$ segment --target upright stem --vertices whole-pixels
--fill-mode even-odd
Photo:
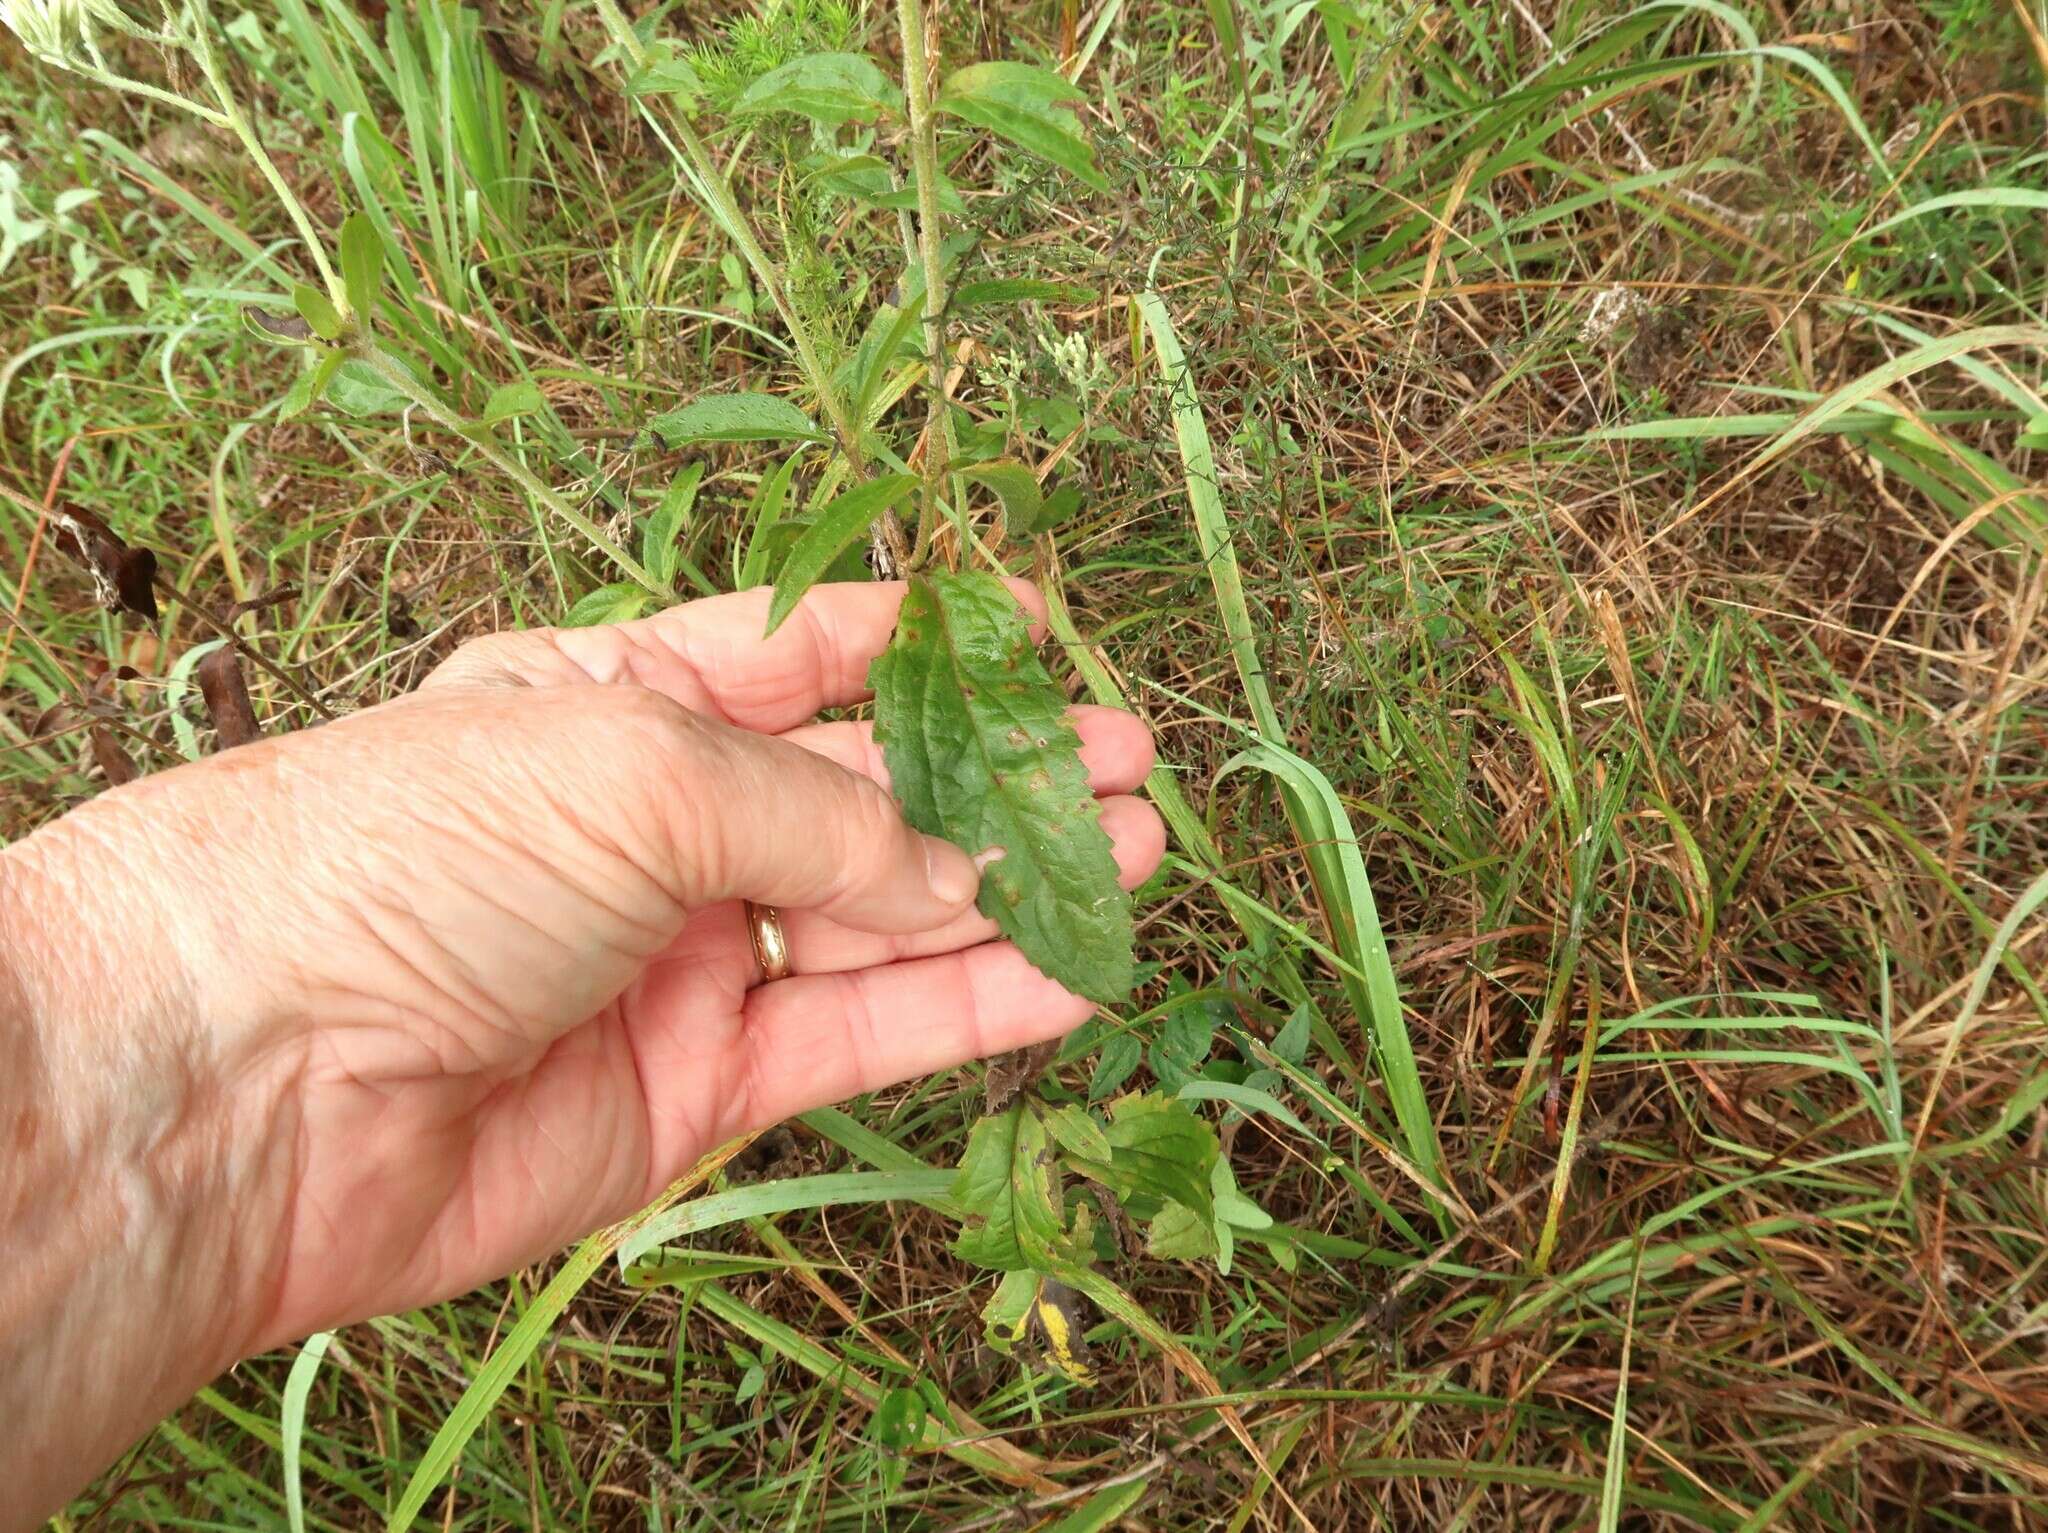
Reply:
[[[791,336],[804,374],[830,423],[855,481],[866,479],[867,473],[858,426],[835,387],[809,330],[786,298],[779,272],[765,250],[708,145],[679,112],[670,123],[681,146],[680,154],[702,199],[739,250]],[[647,52],[614,0],[597,0],[598,8],[614,40],[635,64],[643,63]],[[668,143],[668,134],[653,113],[645,96],[635,98],[651,127]]]
[[[930,91],[931,60],[926,47],[922,0],[897,0],[910,120],[909,135],[919,214],[919,238],[925,282],[925,323],[928,363],[928,412],[924,448],[923,500],[914,563],[922,560],[936,526],[940,497],[951,465],[951,424],[945,396],[946,349],[944,323],[947,299],[938,198],[939,175],[935,124]]]
[[[857,481],[867,477],[859,430],[835,386],[809,331],[787,299],[777,269],[760,242],[709,147],[686,121],[678,117],[673,125],[699,182],[790,334],[806,376],[832,426]]]
[[[220,69],[211,38],[212,20],[207,0],[197,0],[193,33],[194,51],[229,126],[233,129],[293,220],[328,293],[338,308],[347,309],[345,288],[328,260],[324,244],[295,192],[284,179],[267,152]]]

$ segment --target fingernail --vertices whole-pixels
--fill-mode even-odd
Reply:
[[[949,843],[934,837],[924,837],[929,885],[936,899],[949,904],[964,904],[975,896],[979,883],[979,873],[975,865],[963,852]]]

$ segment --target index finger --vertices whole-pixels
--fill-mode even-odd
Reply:
[[[828,584],[814,587],[772,635],[763,635],[772,592],[766,587],[686,603],[633,622],[594,628],[534,630],[497,635],[469,644],[429,679],[429,685],[497,680],[546,685],[583,682],[639,684],[699,712],[751,731],[778,733],[807,721],[821,710],[865,699],[869,663],[888,645],[907,586],[903,581]],[[1005,581],[1032,619],[1033,639],[1043,637],[1045,601],[1029,582]]]

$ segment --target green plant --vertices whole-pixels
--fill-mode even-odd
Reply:
[[[675,148],[689,187],[748,262],[755,285],[788,328],[811,414],[785,395],[759,391],[703,397],[656,417],[652,428],[672,446],[735,441],[796,443],[793,455],[759,493],[771,508],[749,520],[779,516],[791,465],[806,453],[822,459],[818,502],[775,577],[770,630],[791,614],[806,589],[863,540],[909,584],[895,640],[874,666],[876,731],[910,821],[975,853],[1001,853],[985,871],[981,907],[1035,964],[1071,989],[1107,1005],[1123,1001],[1134,985],[1132,919],[1066,718],[1066,698],[1036,659],[1025,617],[977,529],[979,495],[996,527],[1028,538],[1073,509],[1072,491],[1046,496],[1033,469],[1013,457],[959,462],[956,411],[946,392],[948,312],[962,243],[948,220],[962,198],[943,166],[966,163],[975,135],[940,135],[941,121],[988,133],[1092,187],[1106,184],[1069,105],[1081,96],[1061,74],[1017,60],[970,64],[940,75],[920,0],[898,3],[903,80],[862,52],[798,52],[793,40],[809,30],[844,45],[853,30],[837,7],[790,0],[732,25],[722,46],[687,51],[636,32],[609,0],[599,2],[641,110]],[[1155,1253],[1230,1260],[1232,1229],[1263,1230],[1273,1222],[1231,1183],[1212,1130],[1188,1105],[1156,1092],[1120,1097],[1099,1121],[1087,1104],[1033,1091],[1047,1058],[1017,1060],[971,1136],[951,1191],[961,1257],[1006,1275],[983,1318],[999,1348],[1036,1334],[1054,1367],[1085,1382],[1069,1280],[1117,1250],[1116,1233],[1068,1195],[1067,1173],[1102,1190],[1120,1212],[1147,1224]],[[719,114],[761,132],[808,185],[826,184],[893,224],[902,260],[897,299],[846,325],[861,338],[847,348],[794,257],[779,267],[732,191],[705,133]],[[923,422],[907,440],[888,412],[906,357],[922,363]],[[1086,346],[1052,341],[1050,352],[1075,389],[1088,385]],[[799,189],[780,244],[793,251],[809,205]],[[910,536],[898,520],[901,506],[915,507]]]
[[[634,101],[676,149],[685,182],[744,260],[752,285],[783,325],[800,375],[799,399],[762,389],[707,395],[655,415],[650,428],[670,448],[781,442],[794,450],[760,492],[756,526],[781,519],[794,467],[808,459],[820,486],[793,544],[750,546],[736,574],[775,574],[768,630],[786,621],[807,591],[864,541],[909,584],[896,638],[874,667],[876,731],[908,819],[987,858],[980,908],[1046,974],[1103,1005],[1121,1003],[1134,988],[1133,919],[1058,687],[1035,655],[1027,619],[979,528],[1031,538],[1076,507],[1072,489],[1046,496],[1037,473],[1015,457],[957,458],[955,408],[946,395],[949,295],[965,243],[955,237],[961,194],[943,167],[965,163],[983,136],[999,139],[1086,185],[1106,184],[1071,107],[1081,96],[1059,73],[1020,61],[975,62],[941,74],[919,0],[898,4],[903,80],[852,46],[858,29],[843,5],[788,0],[729,26],[721,45],[687,49],[637,33],[609,0],[599,0]],[[530,379],[500,386],[475,416],[457,409],[407,339],[419,331],[414,295],[388,274],[408,264],[365,179],[366,206],[346,214],[330,246],[272,160],[217,52],[209,0],[184,0],[146,31],[112,8],[45,6],[24,34],[39,56],[234,132],[299,234],[317,278],[242,310],[250,332],[305,359],[274,411],[283,423],[328,400],[348,415],[398,411],[423,473],[452,473],[451,460],[413,435],[436,428],[505,475],[628,578],[592,590],[568,610],[569,625],[627,620],[670,593],[686,564],[678,542],[704,471],[698,462],[677,475],[642,529],[636,554],[499,440],[505,424],[547,414],[547,398]],[[1049,1103],[1032,1092],[1041,1058],[973,1134],[956,1181],[960,1255],[994,1270],[1057,1280],[1116,1250],[1111,1235],[1063,1196],[1061,1166],[1104,1189],[1150,1229],[1155,1251],[1230,1260],[1231,1228],[1264,1229],[1272,1222],[1233,1187],[1210,1128],[1186,1105],[1156,1093],[1121,1097],[1099,1123],[1084,1102]],[[833,294],[852,286],[814,255],[775,260],[706,137],[719,117],[749,128],[793,171],[865,206],[893,235],[903,262],[895,297],[862,317]],[[115,26],[196,60],[207,94],[187,97],[114,72],[96,47],[96,25]],[[1055,366],[1084,399],[1102,377],[1088,346],[1042,337]],[[358,95],[297,4],[286,19],[323,67],[323,91],[338,102]],[[781,248],[795,250],[820,207],[799,191],[783,221]],[[1015,1336],[1027,1313],[1013,1284],[990,1311],[991,1335]],[[890,409],[912,379],[922,383],[923,419],[900,427]],[[507,176],[482,130],[467,152],[495,189]],[[1002,302],[1001,284],[982,284],[975,303]],[[983,1213],[1004,1184],[1013,1201]],[[1064,1311],[1042,1308],[1040,1332]]]
[[[1101,180],[1069,105],[1079,94],[1059,74],[1018,61],[972,65],[953,71],[934,95],[922,6],[905,0],[898,13],[906,77],[897,83],[872,56],[844,50],[855,29],[841,7],[792,1],[733,23],[720,46],[688,49],[638,33],[609,0],[599,4],[639,108],[675,148],[687,185],[734,244],[790,336],[806,396],[824,425],[786,396],[760,390],[704,397],[655,417],[652,428],[668,445],[784,441],[822,457],[820,499],[776,575],[770,631],[792,612],[806,590],[865,539],[882,565],[910,579],[904,619],[892,649],[877,665],[877,732],[909,818],[971,851],[1002,853],[986,876],[981,909],[1045,971],[1099,1002],[1121,1001],[1131,987],[1132,921],[1064,719],[1064,698],[1031,653],[1023,615],[974,533],[968,487],[979,484],[1020,524],[1035,525],[1038,481],[1021,462],[992,463],[955,473],[953,411],[945,393],[949,237],[945,209],[959,200],[940,163],[940,117],[980,127],[1086,181]],[[808,181],[828,181],[895,226],[903,262],[896,304],[876,305],[854,347],[845,347],[816,257],[775,262],[767,240],[738,202],[705,134],[717,115],[758,129]],[[902,440],[886,417],[891,378],[906,353],[924,358],[925,420],[915,440]],[[799,191],[781,245],[792,251],[809,205]],[[914,536],[907,536],[895,508],[915,500]],[[970,569],[937,573],[943,530],[947,556]],[[798,52],[800,42],[819,37],[838,48]],[[892,142],[909,165],[883,157]],[[806,150],[791,122],[809,130]]]

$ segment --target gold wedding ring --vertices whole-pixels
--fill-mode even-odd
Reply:
[[[775,906],[742,901],[751,946],[761,975],[758,983],[767,984],[786,978],[791,972],[788,944],[781,922],[780,913]]]

